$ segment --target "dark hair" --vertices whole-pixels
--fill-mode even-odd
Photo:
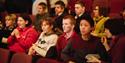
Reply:
[[[58,1],[54,4],[56,5],[60,5],[62,7],[60,8],[65,8],[65,5],[63,1]]]
[[[26,21],[28,21],[28,25],[27,23],[26,26],[30,26],[32,23],[32,21],[29,15],[27,14],[21,14],[18,16],[22,18]]]
[[[81,22],[83,20],[87,20],[85,21],[89,22],[90,26],[93,27],[94,27],[94,21],[91,16],[86,16],[82,17],[83,18],[79,21]]]
[[[70,19],[71,20],[71,24],[74,25],[76,24],[76,22],[75,18],[71,15],[67,15],[62,19]]]
[[[125,5],[122,10],[124,11],[125,9]]]
[[[99,14],[105,16],[103,17],[107,17],[108,16],[110,12],[110,8],[108,7],[99,7]]]
[[[82,1],[78,1],[74,4],[78,4],[82,6],[83,8],[85,5],[86,4]]]
[[[43,3],[45,2],[40,2],[38,5],[43,7],[43,9],[47,9],[47,4]]]
[[[123,33],[124,33],[124,25],[123,21],[124,23],[123,19],[117,19],[119,18],[115,19],[117,18],[113,19],[110,19],[107,21],[106,22],[104,26],[105,26],[105,28],[109,29],[112,34],[113,35],[117,35]]]

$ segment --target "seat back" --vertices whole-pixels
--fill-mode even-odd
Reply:
[[[42,58],[38,59],[36,63],[61,63],[57,61],[57,60],[45,58]]]
[[[0,48],[0,63],[8,63],[9,55],[10,55],[10,51],[6,49]]]
[[[32,63],[32,56],[28,55],[24,53],[15,53],[12,57],[11,62],[9,63]]]

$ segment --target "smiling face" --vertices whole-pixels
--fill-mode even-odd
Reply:
[[[92,28],[89,23],[89,22],[85,20],[81,20],[80,25],[80,29],[81,35],[85,36],[83,35],[89,35],[92,29]]]
[[[74,25],[72,25],[70,19],[63,19],[63,24],[62,28],[63,26],[63,31],[66,33],[68,33],[72,31],[73,31]]]
[[[16,18],[17,17],[13,14],[12,14],[5,16],[5,23],[6,27],[14,26]]]
[[[6,27],[13,26],[14,25],[14,21],[13,21],[10,19],[6,19],[5,23],[6,25]]]
[[[23,28],[27,27],[26,26],[27,23],[28,25],[28,21],[25,21],[22,17],[18,17],[17,23],[18,25],[18,27]]]

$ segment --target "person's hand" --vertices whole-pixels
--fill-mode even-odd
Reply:
[[[70,61],[67,63],[74,63],[76,62]]]
[[[32,47],[33,49],[37,47],[37,44],[33,44]]]
[[[101,63],[101,61],[97,58],[94,56],[89,57],[87,59],[87,63]]]
[[[34,50],[32,45],[29,49],[28,55],[33,55],[35,52],[35,50]]]
[[[7,43],[7,38],[3,37],[2,39],[2,43]]]
[[[10,34],[13,36],[17,37],[18,38],[19,37],[19,33],[18,29],[14,29],[12,33]]]
[[[107,40],[106,36],[102,36],[104,37],[101,37],[101,41],[104,46],[105,47],[107,51],[111,48],[110,47]]]

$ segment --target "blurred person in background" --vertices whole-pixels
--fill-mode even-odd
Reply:
[[[6,25],[2,25],[0,32],[1,36],[0,41],[1,42],[2,42],[2,37],[8,38],[10,36],[12,32],[16,27],[16,20],[17,16],[14,14],[9,14],[5,16],[5,23],[4,24]],[[2,43],[0,45],[0,47],[5,48],[7,48],[7,44]]]

